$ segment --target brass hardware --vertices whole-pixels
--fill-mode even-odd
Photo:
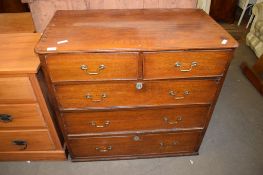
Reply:
[[[136,88],[137,90],[141,90],[143,87],[143,83],[139,82],[136,83]]]
[[[135,141],[139,141],[140,139],[140,137],[138,136],[134,136],[133,139]]]
[[[19,146],[20,148],[20,150],[24,150],[27,149],[27,142],[23,140],[16,140],[12,141],[13,144]]]
[[[98,67],[96,72],[88,72],[88,68],[89,69],[87,65],[81,65],[80,68],[82,70],[85,72],[90,75],[96,75],[100,74],[101,71],[107,68],[106,67],[105,65],[101,65]]]
[[[190,68],[188,69],[181,69],[181,62],[176,62],[175,65],[175,67],[179,67],[181,72],[189,72],[193,69],[192,68],[197,66],[199,64],[196,62],[192,62]]]
[[[179,100],[180,99],[184,99],[185,97],[186,96],[190,94],[190,92],[188,91],[184,91],[183,95],[185,96],[180,96],[176,97],[176,92],[175,92],[171,90],[170,92],[169,90],[169,95],[174,97],[174,99]]]
[[[98,125],[96,121],[92,121],[90,122],[91,126],[93,126],[97,128],[104,128],[109,126],[110,125],[110,121],[105,121],[103,125]]]
[[[84,96],[86,97],[84,98],[89,99],[93,102],[99,102],[103,101],[103,99],[107,97],[107,94],[106,93],[102,93],[100,97],[100,99],[96,100],[94,100],[92,95],[88,94]]]
[[[164,142],[160,142],[160,146],[163,148],[164,147],[173,146],[177,145],[177,142],[175,141],[173,141],[172,144],[165,144]]]
[[[4,122],[5,123],[11,122],[13,119],[11,115],[5,114],[0,114],[0,121]]]
[[[112,151],[112,146],[102,146],[100,147],[99,147],[94,148],[98,151],[102,153],[109,152],[111,149]]]
[[[180,116],[179,115],[175,121],[171,121],[166,117],[163,118],[166,123],[172,125],[177,124],[182,121],[182,117]]]

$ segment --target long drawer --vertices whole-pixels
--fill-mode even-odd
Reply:
[[[88,134],[105,132],[128,131],[154,130],[161,129],[195,129],[193,128],[201,129],[204,127],[205,121],[208,114],[208,107],[181,107],[162,109],[138,110],[134,110],[108,111],[99,112],[67,113],[63,113],[62,115],[64,119],[64,125],[69,135],[80,134]]]
[[[178,81],[160,81],[144,82],[138,87],[138,82],[127,82],[105,83],[107,82],[99,83],[78,84],[72,85],[62,85],[56,86],[56,92],[57,98],[61,108],[76,108],[99,107],[110,107],[133,106],[165,105],[174,104],[210,104],[214,99],[217,89],[218,85],[217,81],[213,80],[182,80]]]
[[[222,76],[224,72],[229,59],[232,53],[231,51],[186,51],[182,52],[162,52],[144,53],[144,79],[165,79],[178,78],[199,77],[209,77]]]
[[[187,132],[183,133],[167,133],[153,134],[131,135],[110,136],[74,138],[69,138],[69,145],[71,154],[73,158],[84,157],[90,157],[88,158],[97,157],[120,156],[132,156],[141,155],[177,153],[190,153],[195,151],[196,144],[199,141],[201,132]]]
[[[47,64],[52,82],[67,81],[83,81],[88,80],[92,81],[101,80],[111,80],[126,79],[133,80],[137,79],[138,75],[138,54],[127,53],[123,54],[117,53],[119,54],[112,54],[95,53],[91,54],[60,54],[50,55],[47,59]]]
[[[22,102],[29,101],[36,101],[36,98],[30,81],[28,77],[10,77],[6,78],[0,78],[0,85],[1,83],[0,90],[0,103],[13,102],[18,103],[16,102],[24,101]]]
[[[41,151],[50,150],[54,149],[54,146],[49,135],[49,132],[46,130],[17,130],[13,131],[1,131],[0,134],[0,152],[11,151]]]
[[[15,128],[26,127],[45,127],[46,125],[43,118],[42,113],[38,104],[13,104],[1,105],[0,103],[0,130],[3,129],[17,127]]]

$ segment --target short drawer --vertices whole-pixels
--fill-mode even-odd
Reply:
[[[0,152],[11,151],[41,151],[50,150],[54,149],[54,147],[47,130],[32,130],[22,131],[17,130],[15,131],[1,131],[0,134]]]
[[[231,57],[232,52],[228,51],[186,51],[184,52],[171,52],[149,53],[144,53],[144,79],[156,79],[177,78],[200,77],[209,77],[222,76],[226,68],[228,62]]]
[[[110,136],[93,137],[75,138],[71,138],[68,140],[71,154],[73,158],[82,157],[96,157],[119,156],[130,156],[156,154],[181,153],[190,153],[195,151],[196,145],[200,138],[200,132],[190,132],[186,133],[170,133],[152,134],[132,135]]]
[[[36,98],[30,81],[28,77],[10,77],[6,78],[0,78],[0,85],[1,83],[0,90],[0,103],[12,102],[25,101],[36,101]]]
[[[62,85],[56,86],[56,90],[57,98],[61,108],[87,108],[108,107],[115,108],[113,107],[142,106],[152,106],[176,104],[210,104],[213,100],[215,96],[217,89],[218,85],[217,81],[213,80],[182,80],[180,81],[162,81],[142,82],[142,86],[138,87],[138,83],[134,82],[96,83],[92,83],[69,85]]]
[[[131,54],[133,53],[125,54],[97,54],[58,54],[52,55],[47,58],[47,65],[50,76],[53,82],[66,81],[81,81],[92,80],[90,81],[99,80],[110,80],[127,79],[132,80],[137,79],[138,73],[138,54]]]
[[[3,129],[15,127],[17,128],[22,127],[45,127],[46,125],[43,119],[41,110],[40,109],[38,104],[15,104],[1,105],[0,103],[0,130]]]
[[[140,110],[131,110],[127,111],[123,110],[119,111],[113,111],[76,113],[63,113],[65,127],[69,135],[80,134],[88,134],[105,132],[128,131],[150,130],[165,129],[202,129],[205,123],[206,117],[208,114],[208,107],[179,107],[177,108],[162,109]]]

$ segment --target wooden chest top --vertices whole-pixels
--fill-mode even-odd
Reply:
[[[137,10],[100,10],[66,11],[57,11],[52,20],[49,24],[42,36],[36,48],[36,52],[41,54],[54,52],[58,53],[69,52],[103,52],[146,51],[159,51],[201,49],[219,49],[236,48],[238,44],[233,37],[229,34],[219,25],[210,18],[206,13],[198,9],[139,9]]]
[[[18,33],[16,34],[0,34],[0,41],[1,39],[0,46],[0,63],[1,61],[0,68],[0,74],[7,74],[28,73],[35,73],[39,70],[40,62],[38,57],[34,52],[34,48],[36,44],[40,37],[40,34],[34,33]]]

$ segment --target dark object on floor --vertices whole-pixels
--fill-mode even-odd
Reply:
[[[243,73],[259,92],[263,95],[263,56],[261,56],[261,57],[255,64],[251,69],[244,61],[240,66],[241,68]]]
[[[219,0],[212,0],[211,3],[210,12],[210,16],[211,16],[217,21],[221,21],[229,23],[233,23],[235,19],[235,15],[237,0],[229,0],[225,1]]]
[[[0,13],[15,13],[24,12],[28,12],[30,11],[27,4],[23,4],[20,0],[0,0]]]

